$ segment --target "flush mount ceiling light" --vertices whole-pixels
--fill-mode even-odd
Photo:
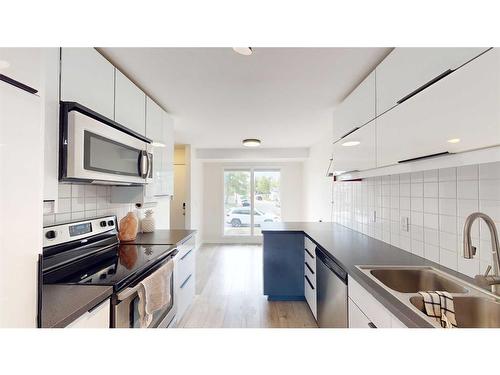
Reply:
[[[454,144],[456,143],[459,143],[460,141],[460,139],[458,138],[452,138],[454,139],[450,139],[446,142]]]
[[[258,147],[261,145],[261,141],[258,139],[244,139],[242,142],[245,147]]]
[[[342,142],[342,146],[349,147],[356,146],[360,144],[360,141],[348,141],[343,143]]]
[[[252,54],[253,52],[252,48],[250,47],[233,47],[233,50],[239,54],[246,56],[248,56]]]

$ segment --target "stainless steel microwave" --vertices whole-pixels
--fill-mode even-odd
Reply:
[[[146,184],[152,180],[153,172],[153,148],[149,139],[75,102],[61,102],[60,113],[60,135],[59,180],[69,182],[84,182],[97,184],[120,185],[139,185]]]

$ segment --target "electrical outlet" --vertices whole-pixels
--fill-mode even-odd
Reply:
[[[401,217],[401,231],[408,232],[409,232],[409,218],[407,217]]]

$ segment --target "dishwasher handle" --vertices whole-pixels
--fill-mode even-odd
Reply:
[[[319,260],[329,269],[345,284],[347,284],[347,272],[340,266],[334,261],[326,255],[317,247],[316,250],[316,254]]]

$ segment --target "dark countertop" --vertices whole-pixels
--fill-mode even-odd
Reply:
[[[156,230],[150,233],[137,233],[137,238],[133,241],[127,242],[125,243],[144,245],[175,245],[181,242],[192,235],[196,233],[196,230],[181,230],[173,229],[171,230]]]
[[[448,273],[465,281],[474,284],[474,280],[464,275],[401,249],[338,224],[332,223],[290,222],[286,223],[263,223],[261,228],[264,235],[271,233],[302,232],[322,249],[352,277],[366,289],[394,315],[403,323],[409,327],[432,327],[429,323],[400,301],[389,292],[371,279],[355,267],[361,265],[386,265],[409,266],[430,266]]]
[[[111,296],[113,290],[112,286],[71,285],[43,285],[42,294],[42,328],[63,328],[75,320],[87,311],[98,305],[107,298]]]

